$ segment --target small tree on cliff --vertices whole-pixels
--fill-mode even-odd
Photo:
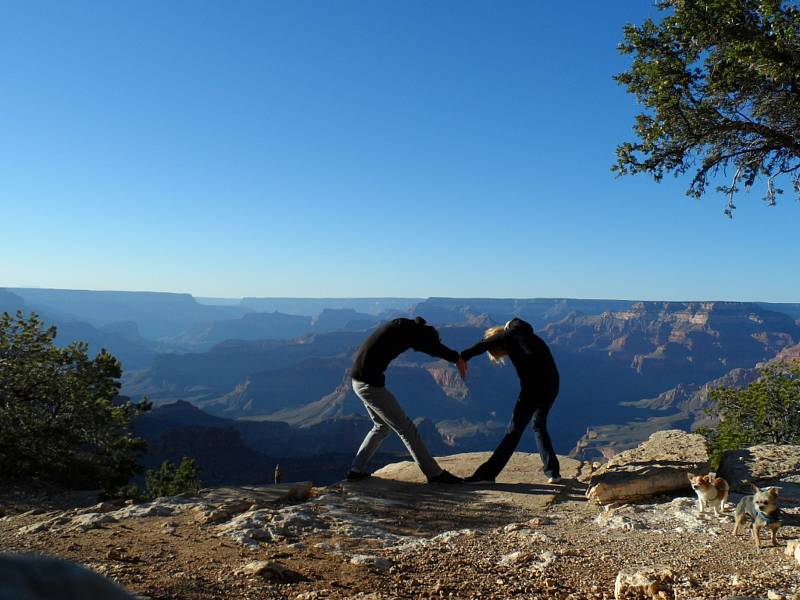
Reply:
[[[183,457],[177,468],[168,460],[164,460],[159,470],[148,470],[145,479],[145,495],[150,498],[155,498],[163,496],[174,496],[180,494],[196,495],[202,486],[200,479],[201,468],[193,458]]]
[[[144,448],[144,441],[131,436],[130,425],[140,413],[150,408],[149,403],[115,403],[120,387],[121,366],[118,360],[103,349],[93,360],[88,357],[87,343],[73,343],[64,348],[55,346],[56,327],[46,328],[34,313],[26,318],[20,310],[14,317],[5,312],[0,317],[0,478],[38,478],[78,487],[104,487],[109,489],[126,483],[131,475],[141,470],[135,461]]]
[[[800,198],[800,11],[795,3],[778,0],[657,0],[656,6],[667,13],[659,24],[649,19],[640,26],[626,25],[620,53],[633,55],[631,68],[614,78],[636,96],[644,111],[636,117],[634,128],[637,140],[617,146],[617,160],[611,169],[619,174],[649,173],[659,182],[665,173],[682,174],[695,171],[686,195],[699,198],[705,193],[710,177],[725,176],[725,183],[715,188],[729,197],[724,213],[732,217],[735,193],[743,186],[746,190],[760,178],[764,183],[764,200],[772,206],[783,190],[778,186],[782,175],[787,177]]]
[[[744,388],[737,390],[725,386],[710,391],[710,397],[715,403],[715,413],[720,419],[716,429],[703,431],[707,438],[712,456],[712,464],[717,465],[724,450],[746,447],[761,443],[782,444],[800,444],[800,360],[789,363],[776,363],[760,369],[761,377]]]

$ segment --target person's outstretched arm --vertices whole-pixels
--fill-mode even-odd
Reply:
[[[417,351],[423,352],[432,356],[444,359],[455,364],[460,358],[459,353],[444,345],[440,340],[436,331],[433,329],[433,333],[424,336],[414,342],[411,347]]]
[[[432,326],[425,326],[422,330],[415,335],[416,339],[413,342],[411,346],[414,350],[424,352],[432,356],[445,359],[447,361],[455,363],[462,379],[466,379],[467,371],[467,367],[466,363],[461,357],[459,353],[446,346],[441,341],[438,333]]]
[[[465,361],[469,360],[473,357],[481,354],[487,351],[503,347],[510,337],[510,332],[506,330],[498,333],[490,337],[480,341],[472,346],[464,350],[460,354],[461,358]]]

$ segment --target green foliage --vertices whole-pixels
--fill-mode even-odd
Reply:
[[[196,461],[191,458],[184,457],[177,468],[167,459],[163,462],[159,470],[148,470],[145,479],[145,496],[152,498],[182,494],[196,495],[202,485],[200,478],[200,469]]]
[[[723,452],[730,449],[742,448],[762,443],[783,444],[800,444],[800,360],[790,364],[784,363],[773,364],[761,369],[761,378],[740,390],[724,387],[712,390],[709,395],[715,403],[719,423],[716,428],[702,431],[706,436],[711,452],[712,465],[717,466]]]
[[[633,56],[631,68],[614,79],[636,96],[644,111],[636,117],[634,128],[638,141],[617,146],[617,160],[611,169],[619,174],[649,173],[659,182],[667,171],[679,175],[691,170],[695,171],[687,195],[699,198],[704,194],[710,178],[727,173],[729,184],[715,188],[729,197],[724,213],[730,217],[735,207],[732,198],[742,184],[747,190],[758,178],[766,178],[765,201],[772,206],[783,190],[775,186],[776,178],[787,174],[795,191],[800,198],[800,11],[795,3],[778,0],[657,0],[656,6],[666,14],[659,24],[650,19],[640,26],[626,25],[620,53]]]
[[[144,449],[144,441],[131,436],[130,425],[140,413],[150,408],[149,402],[114,404],[120,388],[121,365],[116,359],[103,349],[93,360],[87,356],[88,346],[84,343],[74,343],[59,349],[53,342],[56,335],[56,327],[46,328],[33,312],[27,319],[20,310],[14,317],[4,312],[0,318],[0,477],[38,478],[77,487],[102,487],[108,489],[125,484],[132,474],[141,471],[135,460]]]
[[[125,500],[141,501],[146,499],[143,495],[139,487],[134,483],[123,485],[106,491],[102,496],[104,499]]]

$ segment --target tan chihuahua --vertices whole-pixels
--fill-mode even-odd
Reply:
[[[701,514],[707,506],[713,507],[715,515],[720,515],[725,509],[725,502],[727,501],[729,493],[729,484],[723,479],[718,477],[712,478],[710,474],[704,475],[695,475],[688,473],[687,475],[692,488],[698,496],[698,507]]]

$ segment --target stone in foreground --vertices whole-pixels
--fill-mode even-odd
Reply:
[[[392,564],[389,560],[373,555],[355,555],[350,560],[351,564],[368,567],[379,572],[386,572],[391,568]]]
[[[265,580],[283,582],[292,582],[302,580],[303,576],[299,573],[290,569],[281,563],[274,561],[253,561],[246,564],[237,571],[238,574],[253,577],[259,577]]]
[[[587,493],[589,499],[600,504],[635,501],[689,488],[687,473],[707,473],[709,469],[709,459],[703,437],[678,430],[668,430],[653,433],[648,440],[636,448],[625,451],[613,457],[592,475]]]
[[[661,567],[653,567],[645,569],[626,569],[619,572],[615,582],[615,600],[632,599],[667,599],[671,600],[675,597],[673,589],[674,576],[670,569]]]
[[[800,540],[796,539],[788,541],[785,548],[784,553],[792,558],[795,562],[800,563]]]

